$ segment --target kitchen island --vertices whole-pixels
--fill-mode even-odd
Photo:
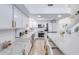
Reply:
[[[31,45],[30,40],[26,39],[22,39],[18,38],[18,40],[17,38],[13,44],[12,42],[12,45],[7,48],[2,50],[0,53],[0,55],[19,55],[28,54],[31,47]]]
[[[79,34],[78,33],[66,34],[65,33],[64,37],[60,36],[60,34],[58,33],[49,33],[47,34],[49,39],[51,39],[56,45],[63,53],[63,54],[68,55],[75,55],[73,54],[78,55],[79,53],[79,46],[78,45],[79,41],[78,36]]]

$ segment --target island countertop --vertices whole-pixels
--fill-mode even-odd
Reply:
[[[79,53],[79,47],[77,46],[79,42],[79,37],[78,39],[77,33],[69,34],[65,34],[64,37],[62,37],[57,33],[49,33],[47,34],[49,37],[56,45],[64,54],[69,55],[75,55],[73,54],[78,55]]]
[[[0,55],[22,55],[23,53],[23,49],[24,49],[28,50],[26,52],[27,55],[31,47],[31,45],[30,40],[26,39],[22,39],[18,38],[19,39],[16,39],[14,43],[12,45],[5,49],[0,52]]]

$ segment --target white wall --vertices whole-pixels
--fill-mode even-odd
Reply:
[[[69,8],[71,12],[71,16],[60,20],[59,22],[60,24],[59,23],[61,30],[65,30],[67,29],[61,27],[65,24],[68,24],[67,28],[69,28],[69,29],[73,27],[75,24],[79,23],[79,15],[74,15],[78,12],[76,11],[79,11],[79,5],[77,4],[69,4],[68,7]]]
[[[79,10],[79,4],[68,4],[68,6],[69,10],[70,8],[71,14],[75,14],[75,12]]]
[[[60,32],[63,31],[67,30],[67,29],[70,25],[71,23],[70,18],[65,18],[60,20],[59,19],[58,25],[59,23],[59,27],[58,27]],[[67,24],[67,27],[63,27],[63,26]]]

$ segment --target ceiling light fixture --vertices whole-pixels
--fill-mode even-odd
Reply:
[[[41,16],[40,15],[36,16],[40,18]]]
[[[63,16],[61,15],[56,16],[59,17],[59,18]]]

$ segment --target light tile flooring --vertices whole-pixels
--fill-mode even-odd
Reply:
[[[33,43],[33,46],[31,50],[30,55],[45,55],[45,51],[44,46],[45,46],[45,42],[44,38],[36,38]]]
[[[44,38],[36,38],[33,43],[33,46],[29,54],[32,55],[45,55],[45,51],[46,53],[45,48],[45,42]],[[53,55],[63,55],[63,53],[57,48],[51,50],[53,50]],[[50,45],[53,47],[55,47],[53,43],[50,42]]]

